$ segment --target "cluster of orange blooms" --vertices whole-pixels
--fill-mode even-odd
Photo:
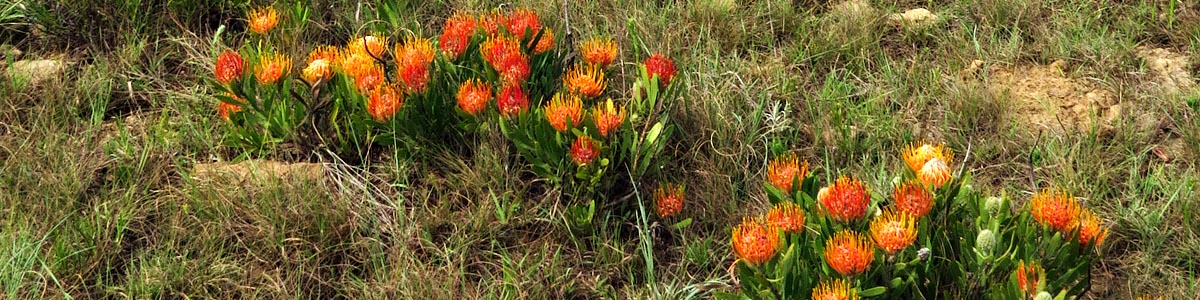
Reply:
[[[1035,194],[1030,202],[1030,211],[1034,219],[1041,224],[1066,236],[1076,232],[1075,236],[1080,244],[1087,245],[1094,243],[1098,245],[1102,244],[1108,233],[1108,229],[1104,228],[1101,220],[1091,209],[1083,207],[1068,193],[1062,190],[1047,190]]]

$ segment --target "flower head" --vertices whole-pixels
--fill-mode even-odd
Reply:
[[[909,214],[918,219],[924,217],[931,209],[934,203],[933,195],[922,185],[914,182],[905,182],[896,186],[894,190],[894,195],[895,205],[898,210]]]
[[[551,28],[546,28],[543,32],[536,45],[532,45],[532,39],[531,42],[530,48],[532,48],[535,54],[540,54],[550,50],[554,48],[555,42],[555,37],[554,32]]]
[[[359,92],[364,94],[368,94],[368,92],[380,85],[385,83],[386,79],[382,66],[374,64],[367,69],[359,73],[354,77],[355,85]]]
[[[780,245],[780,236],[777,228],[770,227],[760,221],[748,217],[743,219],[742,223],[733,229],[732,233],[731,244],[736,256],[740,259],[752,265],[758,265],[767,262],[778,252]]]
[[[502,59],[508,56],[515,55],[520,55],[520,45],[517,40],[510,37],[502,36],[491,36],[481,44],[479,48],[484,59],[490,65],[497,70],[501,70]]]
[[[498,70],[503,83],[511,85],[518,85],[526,80],[531,73],[529,60],[528,56],[521,54],[504,56],[501,60],[500,67]]]
[[[504,21],[504,17],[495,11],[490,11],[492,12],[485,13],[478,16],[478,25],[481,29],[485,31],[489,37],[495,36],[499,33],[499,29],[500,23]]]
[[[614,104],[611,98],[605,102],[594,107],[592,112],[592,116],[599,132],[602,137],[606,137],[624,122],[626,115],[626,110],[623,106],[618,109]]]
[[[841,279],[837,279],[832,281],[823,281],[816,287],[813,290],[811,299],[816,300],[856,300],[860,298],[855,291],[850,286],[847,282]]]
[[[682,210],[684,199],[684,193],[682,185],[664,184],[658,187],[654,193],[654,198],[656,206],[656,211],[661,218],[669,218],[680,212]]]
[[[792,202],[782,202],[777,204],[773,207],[765,214],[764,219],[767,224],[788,233],[794,233],[803,232],[805,226],[806,218],[803,210],[796,204]]]
[[[435,56],[435,52],[432,46],[432,42],[426,39],[421,39],[409,36],[402,45],[396,45],[395,50],[395,58],[397,66],[397,72],[401,79],[405,84],[406,93],[419,93],[423,92],[427,89],[430,78],[429,67]]]
[[[873,261],[874,257],[874,249],[866,237],[862,234],[847,230],[842,230],[825,241],[824,257],[827,264],[833,269],[839,273],[846,276],[850,276],[859,274],[865,271]]]
[[[339,48],[332,46],[325,45],[323,46],[319,46],[310,52],[308,61],[310,62],[318,60],[325,60],[331,63],[336,62],[340,54]]]
[[[564,132],[571,127],[578,126],[582,118],[582,102],[578,96],[570,95],[565,96],[560,92],[553,97],[551,102],[547,103],[544,109],[546,117],[550,124],[559,132]]]
[[[919,146],[911,145],[907,146],[902,152],[902,157],[910,169],[914,172],[919,174],[926,166],[929,161],[936,158],[942,161],[947,167],[952,162],[953,154],[951,150],[940,144],[935,146],[927,143],[924,143]]]
[[[218,56],[214,70],[214,76],[218,82],[228,85],[233,81],[241,78],[244,67],[244,60],[238,52],[231,50],[226,50]]]
[[[1045,276],[1044,271],[1036,262],[1031,262],[1027,265],[1022,259],[1018,264],[1017,268],[1015,272],[1020,290],[1031,296],[1037,293],[1039,282]]]
[[[585,62],[602,67],[606,67],[612,64],[618,54],[617,44],[610,38],[591,38],[581,43],[579,49],[581,55]]]
[[[1084,207],[1079,214],[1079,231],[1078,235],[1079,243],[1083,245],[1101,245],[1108,234],[1108,229],[1103,228],[1102,220],[1091,210]]]
[[[1031,214],[1036,221],[1043,225],[1065,234],[1069,233],[1078,226],[1081,207],[1066,190],[1046,190],[1034,195],[1030,203]]]
[[[587,165],[594,161],[599,155],[600,150],[595,141],[594,141],[589,137],[580,135],[572,145],[569,151],[569,154],[572,160],[579,165]]]
[[[371,35],[360,37],[354,40],[347,45],[347,49],[352,52],[365,54],[369,57],[374,58],[382,58],[385,54],[388,42],[386,37],[379,37]]]
[[[869,195],[863,183],[856,179],[843,176],[827,187],[822,189],[818,195],[818,199],[824,211],[830,215],[834,220],[841,222],[848,222],[858,220],[864,217],[869,203]]]
[[[872,238],[876,245],[890,254],[894,254],[898,251],[907,247],[915,241],[917,232],[915,225],[915,220],[913,216],[907,213],[889,210],[884,212],[873,220],[870,225],[871,233]]]
[[[671,81],[676,72],[675,64],[668,58],[658,53],[655,53],[645,61],[644,65],[647,71],[647,75],[652,78],[656,76],[658,77],[660,86],[666,87]]]
[[[497,100],[497,106],[503,116],[510,117],[515,116],[528,109],[529,101],[527,96],[520,86],[512,85],[506,85],[500,91]]]
[[[402,106],[404,100],[403,95],[397,87],[393,84],[381,84],[370,91],[367,106],[369,114],[376,120],[382,122],[391,119]]]
[[[456,58],[466,50],[476,29],[476,17],[462,12],[455,12],[452,16],[447,19],[443,28],[443,31],[439,39],[439,46],[442,50],[444,55],[452,59]]]
[[[806,160],[802,165],[795,154],[789,153],[775,158],[769,163],[767,173],[768,180],[772,186],[786,193],[792,193],[794,187],[794,183],[797,179],[803,181],[808,173],[808,164]]]
[[[462,110],[472,115],[476,115],[487,107],[487,103],[492,99],[492,94],[491,87],[477,79],[469,79],[461,84],[456,98],[457,102]]]
[[[519,37],[524,37],[527,29],[531,35],[536,35],[542,28],[537,14],[531,10],[522,8],[511,12],[505,21],[505,25],[508,32]]]
[[[318,59],[309,63],[307,67],[302,70],[302,77],[307,83],[314,84],[321,80],[327,80],[331,79],[333,74],[331,65],[328,60],[322,59]]]
[[[288,58],[278,54],[267,54],[260,57],[260,61],[255,71],[255,75],[258,82],[263,85],[270,85],[275,83],[284,75],[290,73],[291,69],[291,63]]]
[[[925,184],[937,187],[941,187],[952,179],[951,171],[947,162],[938,158],[933,158],[926,162],[924,166],[917,173],[917,177]]]
[[[346,75],[352,78],[357,78],[364,73],[372,71],[375,69],[382,69],[382,66],[377,63],[375,59],[364,53],[346,50],[341,52],[338,56],[335,62],[336,66],[340,68]]]
[[[598,96],[603,92],[606,86],[605,74],[597,67],[593,65],[591,66],[580,64],[572,68],[563,78],[565,87],[573,93],[581,95],[590,98]]]
[[[217,108],[217,112],[220,117],[227,121],[231,120],[230,115],[233,113],[239,112],[242,110],[242,106],[239,104],[230,103],[225,101],[219,101]],[[236,102],[240,103],[244,103],[244,99],[241,98],[236,95],[231,93],[225,92],[223,95],[231,99]]]
[[[271,6],[261,7],[250,10],[247,17],[250,29],[254,32],[260,34],[264,34],[271,30],[278,24],[279,16],[277,11]]]

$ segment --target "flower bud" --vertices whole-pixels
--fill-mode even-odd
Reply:
[[[988,197],[985,201],[985,207],[984,205],[985,210],[989,215],[994,217],[999,216],[1003,207],[1004,202],[1004,198],[994,197]]]
[[[928,260],[931,254],[931,250],[927,247],[923,247],[918,250],[918,256],[919,260],[924,261]]]
[[[975,247],[978,251],[985,258],[990,257],[994,249],[996,243],[996,239],[995,235],[992,231],[988,229],[984,229],[978,234]]]

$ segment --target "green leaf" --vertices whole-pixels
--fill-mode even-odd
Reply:
[[[886,288],[881,286],[882,287],[877,287],[865,290],[862,290],[859,294],[860,296],[865,297],[873,297],[881,295],[885,293],[887,289]]]
[[[682,229],[687,227],[691,224],[692,224],[693,219],[691,218],[687,218],[675,224],[674,227],[678,229]]]

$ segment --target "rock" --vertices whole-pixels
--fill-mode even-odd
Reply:
[[[58,60],[43,59],[41,60],[23,60],[15,62],[8,68],[7,75],[11,78],[24,78],[28,80],[31,85],[37,85],[44,82],[61,76],[65,70],[66,64]]]
[[[325,178],[325,165],[317,163],[289,163],[266,160],[249,160],[237,163],[222,162],[197,164],[193,169],[192,178],[201,182],[234,183],[259,182],[270,182],[274,180],[294,180],[318,182]]]
[[[896,13],[889,15],[888,19],[894,24],[911,28],[924,28],[936,23],[939,17],[928,10],[923,8],[917,8],[908,10],[903,13]]]

